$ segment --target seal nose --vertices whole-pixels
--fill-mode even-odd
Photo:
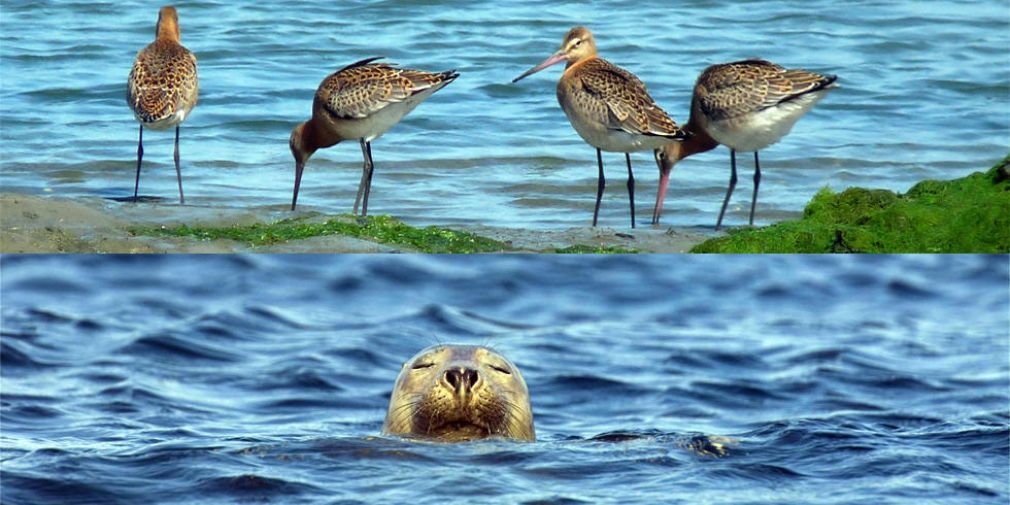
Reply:
[[[478,374],[476,370],[463,367],[445,370],[445,380],[449,383],[452,388],[458,392],[471,390],[478,380]]]

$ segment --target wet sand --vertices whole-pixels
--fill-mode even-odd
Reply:
[[[322,236],[265,246],[254,246],[229,240],[201,240],[190,238],[140,236],[130,233],[131,228],[141,226],[213,226],[222,227],[274,222],[292,216],[282,204],[257,208],[227,208],[172,204],[162,201],[155,202],[125,203],[99,198],[68,198],[33,196],[15,193],[0,193],[0,253],[277,253],[350,253],[411,252],[411,250],[344,236]],[[583,227],[564,230],[532,230],[479,226],[453,226],[452,229],[463,230],[507,243],[521,252],[535,252],[578,245],[591,246],[613,246],[651,253],[683,252],[715,234],[712,230],[643,226],[637,230]],[[318,215],[319,219],[333,217]]]

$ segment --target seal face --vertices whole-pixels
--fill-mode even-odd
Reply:
[[[501,437],[526,441],[536,440],[527,386],[518,368],[498,352],[483,346],[442,344],[424,349],[404,364],[394,386],[383,428],[382,434],[413,436],[449,442],[464,441],[492,437]]]

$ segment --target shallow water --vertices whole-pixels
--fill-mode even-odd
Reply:
[[[543,229],[588,225],[595,195],[595,155],[568,124],[553,95],[560,70],[556,67],[511,86],[508,81],[553,52],[569,27],[584,23],[596,31],[601,55],[641,76],[656,100],[681,123],[685,123],[692,84],[705,65],[755,56],[840,76],[841,87],[826,98],[785,139],[762,154],[764,176],[757,219],[763,224],[797,216],[818,188],[858,185],[903,191],[923,178],[952,178],[986,168],[1006,154],[1010,132],[1010,39],[1005,1],[867,2],[740,2],[720,0],[658,4],[613,0],[592,3],[518,1],[489,3],[384,1],[247,3],[211,1],[179,5],[183,42],[198,55],[202,99],[182,131],[182,155],[188,203],[196,205],[283,207],[290,199],[294,167],[286,144],[291,127],[308,117],[314,88],[327,73],[365,57],[380,55],[404,65],[431,70],[458,69],[463,75],[373,145],[376,171],[370,209],[418,224],[475,224]],[[5,1],[0,42],[3,189],[34,193],[120,197],[132,193],[137,127],[125,102],[125,81],[136,52],[152,40],[157,11],[143,2]],[[664,223],[682,226],[713,226],[728,179],[728,152],[721,148],[681,163],[674,174]],[[307,209],[349,213],[360,175],[360,149],[352,142],[319,152],[309,163],[299,203]],[[142,194],[164,198],[160,205],[176,204],[171,132],[148,132]],[[602,211],[602,224],[618,227],[629,225],[622,155],[607,155],[609,185]],[[657,171],[650,152],[636,154],[639,217],[646,224],[655,194]],[[752,157],[742,156],[741,178],[726,224],[744,223],[749,207]]]
[[[1007,262],[1006,257],[368,257],[284,256],[182,257],[6,257],[0,260],[2,271],[2,469],[4,503],[202,503],[425,503],[469,501],[523,503],[1007,503],[1010,446]],[[491,344],[518,364],[529,385],[539,441],[532,444],[495,441],[450,445],[416,443],[378,436],[391,388],[402,361],[435,341]],[[702,458],[679,447],[682,440],[698,434],[720,434],[740,439],[726,458]]]

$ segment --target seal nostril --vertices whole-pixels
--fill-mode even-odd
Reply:
[[[445,371],[445,379],[450,385],[454,389],[458,389],[460,383],[462,379],[462,375],[460,370],[456,369],[450,369]]]
[[[468,389],[472,389],[476,383],[478,379],[478,374],[476,370],[470,369],[463,369],[463,376],[466,382]]]
[[[455,390],[471,390],[478,380],[478,375],[477,371],[469,368],[456,368],[452,369],[446,370],[445,375],[446,382]]]

